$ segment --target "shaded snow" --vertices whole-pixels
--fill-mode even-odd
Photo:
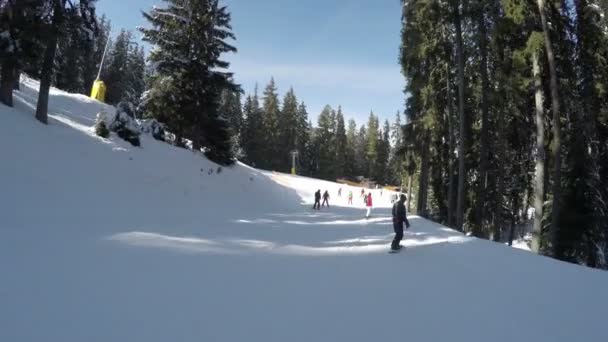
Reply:
[[[0,105],[0,144],[2,189],[0,197],[0,295],[0,341],[392,341],[607,341],[608,333],[604,325],[608,312],[608,273],[559,262],[496,243],[475,239],[415,216],[410,216],[412,227],[405,235],[405,250],[396,255],[386,253],[393,235],[389,216],[390,196],[375,189],[373,218],[364,220],[363,201],[354,187],[354,208],[346,204],[347,187],[337,198],[338,184],[259,170],[240,164],[222,170],[199,154],[169,146],[143,134],[141,148],[135,148],[113,135],[105,140],[93,134],[95,115],[103,109],[112,113],[113,108],[84,97],[53,90],[50,99],[50,126],[41,125],[33,117],[37,82],[25,79],[13,110]],[[330,191],[332,208],[312,211],[312,194],[318,189]]]

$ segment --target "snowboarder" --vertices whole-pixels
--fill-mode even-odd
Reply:
[[[367,209],[366,218],[369,218],[371,214],[372,204],[372,198],[371,191],[366,197],[366,205]]]
[[[315,209],[320,210],[320,205],[321,193],[320,189],[315,192],[315,201],[313,206],[313,210]]]
[[[400,199],[393,206],[392,211],[393,229],[394,227],[395,236],[391,244],[391,251],[397,251],[401,248],[400,241],[402,240],[404,228],[403,229],[404,222],[407,230],[410,226],[409,222],[407,219],[406,209],[405,206],[406,196],[403,194],[401,194]]]
[[[352,191],[353,190],[349,191],[348,198],[348,204],[352,205],[353,203],[353,195]]]
[[[323,195],[323,199],[322,206],[328,205],[327,206],[329,209],[329,202],[328,204],[329,194],[327,190],[326,190]]]
[[[338,197],[341,197],[342,188],[339,188],[338,193]]]

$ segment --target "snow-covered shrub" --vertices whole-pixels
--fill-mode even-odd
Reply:
[[[100,126],[104,126],[111,131],[115,132],[119,137],[135,146],[140,146],[139,133],[140,135],[140,129],[136,121],[127,112],[129,107],[126,105],[121,106],[120,103],[115,114],[110,114],[103,111],[97,114],[95,129],[96,129],[96,134],[101,135],[97,132],[99,127],[101,133],[104,133]],[[105,137],[109,137],[109,131],[108,133]]]
[[[165,125],[159,122],[155,119],[147,119],[145,120],[139,121],[139,126],[142,133],[149,134],[153,136],[155,140],[165,141],[166,134],[166,130]]]
[[[124,101],[122,101],[118,103],[117,107],[117,111],[123,113],[124,113],[131,118],[135,119],[135,106],[130,102]]]
[[[96,135],[97,135],[104,138],[108,138],[110,134],[110,132],[105,124],[105,122],[103,121],[97,121],[95,125],[95,131]]]
[[[110,130],[116,132],[119,137],[135,146],[140,146],[139,134],[140,134],[139,128],[137,125],[136,121],[125,112],[118,110],[113,122],[110,127]]]
[[[95,131],[96,135],[97,135],[104,138],[108,138],[110,134],[110,132],[108,128],[111,124],[113,120],[113,116],[108,114],[104,111],[101,112],[96,115],[95,127]]]

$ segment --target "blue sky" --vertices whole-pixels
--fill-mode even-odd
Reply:
[[[241,84],[246,93],[252,92],[257,81],[260,92],[273,75],[281,97],[292,85],[300,102],[304,101],[308,108],[310,118],[314,121],[324,105],[328,104],[335,108],[340,104],[347,118],[355,118],[359,124],[365,122],[371,109],[383,120],[387,118],[392,121],[397,110],[403,111],[404,98],[403,91],[404,82],[398,63],[398,56],[401,24],[400,0],[223,0],[232,15],[232,26],[237,39],[234,44],[238,49],[238,53],[224,57],[229,61],[237,82]],[[128,9],[125,0],[98,0],[97,13],[105,13],[111,21],[114,33],[122,28],[134,30],[136,26],[146,25],[139,10],[149,10],[153,5],[164,6],[161,0],[128,0]]]

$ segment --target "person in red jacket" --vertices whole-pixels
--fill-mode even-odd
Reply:
[[[366,201],[366,205],[367,209],[366,218],[369,218],[371,214],[372,204],[373,206],[372,197],[371,191],[367,196]]]

